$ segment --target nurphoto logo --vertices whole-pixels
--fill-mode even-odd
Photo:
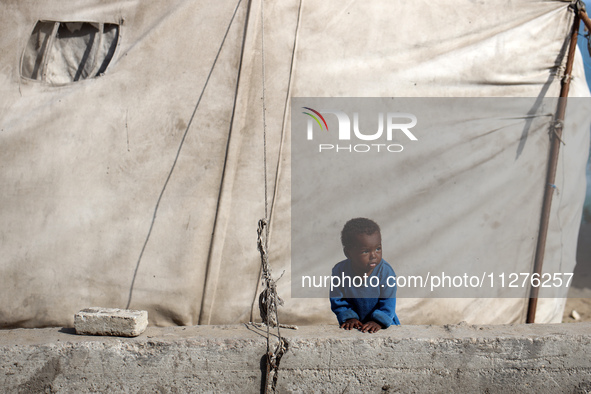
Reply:
[[[365,133],[360,130],[360,117],[358,112],[352,112],[353,124],[353,137],[351,131],[351,117],[343,111],[330,109],[316,110],[309,107],[301,107],[306,111],[302,113],[308,116],[307,123],[307,140],[313,141],[314,137],[314,128],[318,129],[322,132],[330,132],[327,121],[323,115],[334,115],[338,124],[338,130],[336,136],[339,142],[344,141],[371,141],[375,143],[344,144],[340,143],[332,144],[324,143],[318,144],[318,152],[322,153],[327,152],[362,152],[400,152],[404,149],[402,145],[397,143],[391,143],[394,135],[402,133],[405,137],[412,141],[418,140],[410,129],[417,125],[417,117],[413,114],[409,113],[389,112],[385,114],[381,112],[377,114],[377,131],[370,133]]]

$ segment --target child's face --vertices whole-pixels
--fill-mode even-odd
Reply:
[[[379,264],[382,258],[382,254],[381,235],[379,231],[370,235],[364,234],[360,234],[356,235],[356,241],[353,247],[345,249],[345,255],[352,263],[354,270],[360,273],[370,275],[375,267]]]

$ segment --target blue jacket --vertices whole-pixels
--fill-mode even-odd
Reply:
[[[383,258],[367,278],[367,287],[363,286],[357,287],[353,285],[349,286],[349,279],[341,280],[340,286],[333,289],[330,294],[331,309],[335,314],[340,325],[350,318],[355,318],[365,323],[371,320],[378,322],[385,328],[391,325],[401,325],[395,312],[396,300],[396,289],[393,279],[389,280],[395,286],[388,286],[387,277],[395,277],[394,270]],[[354,275],[351,262],[347,259],[335,265],[331,274],[342,279],[348,277],[353,281]],[[359,280],[353,283],[359,284]]]

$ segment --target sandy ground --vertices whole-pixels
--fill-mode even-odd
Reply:
[[[578,240],[577,257],[577,264],[574,271],[573,281],[568,294],[568,298],[563,316],[563,322],[566,323],[578,321],[591,321],[591,223],[583,223],[581,227]],[[580,320],[575,320],[572,316],[574,309],[580,316]]]

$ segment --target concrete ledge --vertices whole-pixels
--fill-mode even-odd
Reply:
[[[572,324],[479,326],[461,325],[392,327],[374,334],[340,330],[335,326],[305,326],[296,331],[284,329],[280,332],[287,339],[288,350],[281,360],[278,372],[277,388],[278,392],[427,392],[497,392],[582,393],[591,391],[591,323]],[[72,329],[21,329],[0,331],[0,392],[245,392],[260,393],[265,370],[264,357],[266,346],[265,330],[245,325],[156,328],[150,326],[141,336],[133,338],[105,337],[74,335]]]

